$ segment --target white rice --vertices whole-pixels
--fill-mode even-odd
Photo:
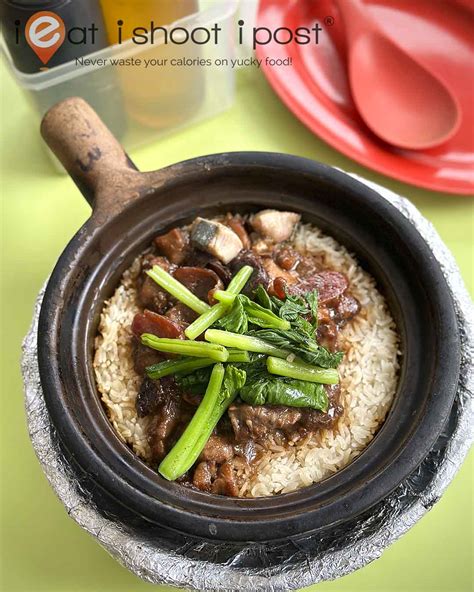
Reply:
[[[323,430],[288,447],[272,445],[244,477],[240,496],[257,497],[289,492],[322,480],[345,466],[358,456],[373,438],[383,422],[395,394],[398,380],[398,338],[396,327],[383,297],[376,288],[374,279],[359,267],[355,258],[340,244],[313,226],[300,224],[294,238],[294,248],[300,252],[315,255],[324,267],[344,273],[349,280],[350,292],[361,302],[361,311],[342,331],[340,341],[346,354],[339,368],[341,377],[341,402],[345,412],[333,430]],[[101,316],[94,363],[97,385],[111,422],[119,435],[145,462],[149,457],[150,452],[146,437],[147,418],[139,418],[136,413],[135,402],[141,378],[133,368],[130,326],[134,316],[139,311],[134,283],[139,271],[138,259],[126,273],[111,299],[105,303]]]

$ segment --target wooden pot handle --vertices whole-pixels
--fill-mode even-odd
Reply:
[[[41,125],[41,134],[48,145],[61,162],[84,196],[95,210],[100,209],[109,214],[119,210],[136,195],[143,182],[142,176],[116,139],[97,114],[84,100],[78,97],[73,97],[57,103],[44,116]]]

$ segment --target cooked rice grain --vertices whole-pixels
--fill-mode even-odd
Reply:
[[[378,291],[372,277],[359,267],[354,257],[341,245],[315,227],[301,224],[296,231],[293,245],[300,253],[315,255],[323,266],[343,273],[348,277],[351,293],[361,302],[362,310],[341,332],[341,341],[346,354],[340,366],[341,382],[341,403],[346,411],[334,429],[321,431],[285,448],[273,445],[244,476],[240,496],[257,497],[290,492],[326,478],[354,460],[369,443],[383,422],[395,394],[398,378],[398,338],[396,327],[383,297]],[[130,326],[138,307],[135,280],[139,271],[139,259],[126,271],[119,286],[110,300],[105,303],[99,326],[94,363],[97,384],[111,422],[120,436],[144,461],[149,458],[150,451],[146,436],[147,418],[138,418],[134,405],[141,379],[133,369]]]

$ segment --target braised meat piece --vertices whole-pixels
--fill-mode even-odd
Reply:
[[[212,489],[212,482],[216,475],[217,471],[216,462],[211,462],[203,461],[198,464],[195,469],[193,475],[192,479],[192,483],[197,489],[211,493]]]
[[[334,308],[336,321],[340,324],[342,321],[346,322],[351,319],[358,314],[360,308],[360,304],[357,299],[352,296],[348,294],[343,294],[338,300]]]
[[[165,314],[165,316],[178,325],[183,329],[184,329],[196,319],[199,315],[191,309],[182,303],[178,302],[178,303],[171,307]]]
[[[148,440],[151,450],[151,458],[152,462],[159,462],[165,457],[170,447],[171,437],[175,429],[183,419],[181,413],[179,401],[173,397],[167,397],[163,403],[152,417],[148,430]]]
[[[147,377],[146,376],[142,383],[136,399],[136,403],[135,404],[138,416],[143,417],[155,413],[163,401],[163,389],[159,381],[154,381]]]
[[[212,301],[212,293],[217,289],[223,289],[223,283],[216,273],[210,269],[206,269],[198,267],[180,267],[174,271],[173,276],[199,298],[205,302]]]
[[[289,433],[294,425],[300,420],[302,413],[301,409],[282,406],[255,406],[244,404],[233,405],[229,408],[228,413],[234,432],[235,436],[238,441],[253,439],[258,441],[262,441],[277,431],[284,433]]]
[[[194,414],[195,408],[190,406],[182,397],[181,390],[172,377],[166,377],[154,382],[159,382],[160,403],[151,416],[150,423],[148,427],[148,441],[151,448],[152,458],[152,462],[157,462],[161,461],[177,440]]]
[[[293,294],[302,294],[315,289],[318,291],[318,301],[322,304],[328,304],[333,303],[344,294],[348,287],[348,279],[341,273],[333,271],[321,271],[311,276],[303,278],[299,281],[288,286],[288,293]]]
[[[189,233],[179,228],[175,228],[165,234],[154,238],[154,242],[159,252],[165,256],[172,264],[181,265],[187,257],[190,248],[189,239]]]
[[[154,414],[158,411],[159,407],[165,403],[168,398],[178,398],[179,389],[172,377],[164,377],[159,380],[155,380],[145,377],[140,387],[135,404],[137,412],[139,417],[143,417]]]
[[[236,481],[236,477],[233,465],[231,462],[227,461],[219,469],[216,478],[212,484],[212,493],[219,495],[224,495],[234,497],[238,496],[239,490]]]
[[[143,345],[137,340],[135,340],[133,346],[133,355],[134,369],[139,375],[143,375],[145,373],[145,369],[148,367],[163,361],[165,354],[152,349]]]
[[[176,267],[169,262],[165,257],[156,257],[150,254],[143,258],[142,265],[142,272],[138,282],[138,298],[141,306],[159,313],[163,314],[174,300],[169,293],[164,290],[153,281],[144,271],[151,269],[155,264],[172,274]]]
[[[244,288],[243,293],[248,296],[252,297],[256,289],[260,284],[267,288],[270,280],[267,272],[264,267],[262,258],[250,250],[242,250],[237,257],[230,263],[229,267],[233,275],[234,275],[244,266],[248,265],[254,268],[254,272]]]
[[[149,333],[161,338],[184,338],[183,327],[169,318],[149,310],[145,309],[144,313],[139,313],[135,315],[132,324],[132,331],[136,337],[140,337],[143,333]]]
[[[293,249],[287,246],[280,248],[276,250],[274,257],[275,263],[282,269],[286,271],[291,271],[296,270],[299,268],[302,257],[300,254]]]
[[[226,462],[219,467],[216,462],[211,461],[209,462],[203,461],[198,464],[193,475],[193,485],[200,490],[219,495],[238,496],[238,489],[233,466],[230,462]]]
[[[233,445],[222,436],[215,435],[211,435],[199,457],[199,460],[208,461],[213,461],[218,463],[222,463],[233,458],[234,454]]]
[[[252,244],[249,235],[245,229],[244,222],[241,217],[237,215],[227,214],[224,223],[227,226],[239,237],[242,243],[244,249],[249,250],[252,246]]]

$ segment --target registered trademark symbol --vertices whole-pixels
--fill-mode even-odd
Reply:
[[[334,25],[335,20],[334,17],[330,16],[326,16],[324,19],[324,23],[329,26],[330,26]]]

